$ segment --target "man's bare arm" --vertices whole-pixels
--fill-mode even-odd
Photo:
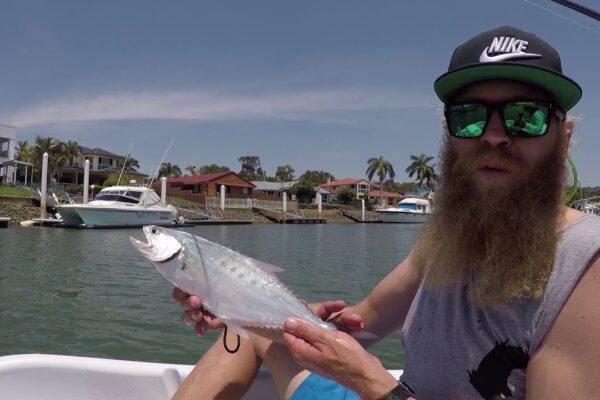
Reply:
[[[600,295],[600,256],[597,255],[567,301],[538,349],[529,362],[527,374],[526,400],[598,399],[600,391]]]
[[[379,282],[367,297],[357,304],[348,308],[345,312],[357,313],[362,317],[365,331],[373,333],[382,338],[402,327],[410,306],[418,288],[420,283],[420,277],[413,267],[410,255],[384,278]]]

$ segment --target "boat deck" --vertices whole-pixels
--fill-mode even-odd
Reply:
[[[84,357],[34,354],[0,356],[0,388],[2,388],[2,399],[45,400],[76,400],[85,399],[108,400],[169,400],[192,369],[193,365],[165,364]],[[261,369],[251,387],[241,400],[269,400],[278,398],[274,384],[268,370]],[[402,370],[389,370],[397,379],[401,374]]]

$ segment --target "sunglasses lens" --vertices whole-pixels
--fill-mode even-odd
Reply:
[[[459,105],[451,106],[447,108],[446,113],[448,128],[451,134],[458,137],[477,137],[481,136],[485,127],[487,118],[486,119],[487,110],[485,105],[477,104],[461,104]]]
[[[515,136],[540,136],[545,134],[547,130],[549,118],[549,105],[541,102],[524,101],[522,102],[515,102],[507,103],[503,106],[504,120],[506,126],[510,133]]]

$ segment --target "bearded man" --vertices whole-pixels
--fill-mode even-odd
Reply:
[[[364,329],[382,338],[400,328],[406,357],[405,371],[398,383],[364,347],[372,343],[358,342],[346,333],[327,331],[298,319],[286,319],[282,345],[257,336],[244,343],[237,355],[227,355],[219,344],[208,351],[177,393],[176,399],[233,398],[242,396],[263,359],[268,364],[281,398],[300,399],[415,399],[421,400],[488,399],[595,399],[600,397],[600,300],[596,294],[600,288],[600,218],[561,206],[567,151],[573,124],[565,113],[579,101],[582,88],[563,74],[559,54],[548,44],[533,34],[505,26],[475,36],[454,51],[448,71],[435,82],[435,91],[444,104],[444,139],[441,155],[441,183],[435,195],[435,211],[409,257],[380,282],[366,298],[357,305],[347,307],[341,302],[328,302],[315,306],[316,314],[335,321],[348,332]],[[221,323],[202,310],[200,299],[175,290],[173,295],[186,311],[184,319],[200,333]]]

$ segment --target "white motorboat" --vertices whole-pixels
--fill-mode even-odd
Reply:
[[[431,213],[431,204],[429,200],[422,198],[412,197],[408,197],[398,202],[397,207],[382,208],[377,210],[382,222],[393,223],[423,223],[427,221],[428,217]]]
[[[160,198],[155,191],[147,187],[127,186],[113,186],[102,189],[93,200],[87,203],[73,204],[59,204],[56,208],[65,226],[94,227],[133,227],[145,225],[174,225],[177,220],[177,210],[172,206],[163,204]]]
[[[2,399],[37,400],[78,400],[85,399],[108,400],[169,400],[192,369],[193,365],[166,364],[70,356],[31,354],[0,356],[0,391]],[[277,393],[269,372],[261,369],[254,382],[242,400],[263,400],[278,399]],[[389,370],[397,378],[402,374],[402,370]]]

